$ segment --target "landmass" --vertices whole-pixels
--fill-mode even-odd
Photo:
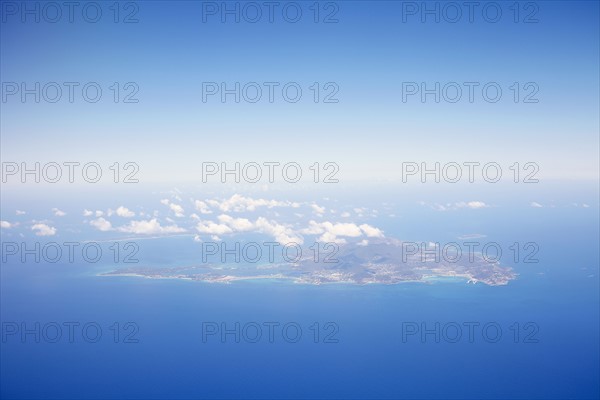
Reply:
[[[156,279],[181,279],[215,283],[230,283],[243,280],[288,280],[295,283],[320,285],[329,283],[364,284],[396,284],[404,282],[422,282],[427,283],[440,278],[463,278],[468,283],[481,283],[493,286],[506,285],[518,275],[511,268],[488,260],[476,253],[472,258],[464,256],[458,261],[449,260],[430,254],[406,254],[401,241],[393,239],[380,239],[367,244],[349,243],[340,245],[337,253],[328,257],[322,257],[317,261],[311,251],[302,254],[308,254],[296,262],[287,262],[283,261],[236,264],[207,264],[173,267],[139,267],[118,269],[100,274],[102,276],[133,276]]]

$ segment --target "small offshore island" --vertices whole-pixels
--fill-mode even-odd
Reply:
[[[316,261],[312,256],[304,257],[295,263],[279,261],[272,263],[265,262],[257,263],[206,264],[191,266],[159,268],[153,267],[139,267],[120,269],[99,274],[101,276],[133,276],[156,279],[181,279],[215,283],[229,283],[242,280],[289,280],[295,283],[317,285],[331,283],[358,284],[396,284],[404,282],[422,282],[426,283],[439,278],[464,278],[466,282],[475,284],[479,282],[492,286],[506,285],[518,275],[512,269],[484,259],[481,255],[476,255],[471,261],[467,256],[465,260],[451,262],[443,259],[435,260],[433,254],[424,256],[420,254],[411,255],[402,253],[402,242],[394,239],[382,239],[367,244],[353,243],[339,245],[339,250],[333,258],[334,262]]]

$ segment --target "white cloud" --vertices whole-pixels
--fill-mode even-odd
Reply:
[[[384,237],[383,232],[379,229],[367,224],[363,224],[359,226],[353,223],[333,223],[326,221],[327,222],[318,223],[310,220],[308,228],[302,230],[301,233],[312,235],[321,235],[318,241],[344,243],[345,239],[339,239],[339,237],[358,237],[364,234],[368,237]]]
[[[16,211],[16,215],[23,215],[27,213],[25,211],[17,210]]]
[[[458,236],[458,239],[462,240],[475,239],[480,238],[484,238],[488,236],[484,234],[464,234],[466,235],[462,235]]]
[[[313,220],[311,220],[308,227],[304,229],[301,230],[301,233],[305,234],[312,235],[322,234],[325,230],[322,226],[322,224],[317,222]]]
[[[531,202],[530,205],[531,207],[538,208],[542,208],[543,206],[539,203],[535,202]]]
[[[109,231],[113,228],[111,222],[102,217],[97,218],[97,219],[90,221],[90,225],[91,225],[95,228],[101,231]]]
[[[176,217],[184,217],[184,210],[182,206],[174,203],[170,203],[169,206],[170,209],[174,212]]]
[[[366,208],[353,208],[353,211],[358,215],[356,216],[362,217],[363,215],[367,210]]]
[[[300,206],[300,204],[286,201],[281,201],[261,199],[255,199],[243,196],[238,194],[234,194],[228,199],[219,202],[215,200],[206,200],[209,205],[218,207],[221,211],[226,212],[235,211],[233,212],[255,211],[257,207],[265,207],[269,208],[278,207],[291,207],[296,208]]]
[[[221,235],[226,234],[233,233],[233,230],[228,226],[224,224],[218,224],[214,222],[210,221],[201,221],[196,225],[196,229],[201,233]]]
[[[347,218],[350,217],[351,214],[348,212],[344,212],[339,215],[343,218]]]
[[[56,228],[48,226],[47,224],[39,223],[38,224],[34,224],[31,229],[38,232],[34,233],[38,236],[52,236],[56,234]]]
[[[176,225],[164,226],[164,227],[158,222],[156,218],[149,220],[131,221],[128,225],[118,228],[119,231],[124,232],[138,234],[157,234],[174,233],[178,233],[185,232],[185,228],[181,228]]]
[[[309,227],[303,230],[302,229],[302,233],[315,235],[320,234],[328,233],[334,236],[340,236],[357,237],[361,235],[362,233],[359,227],[352,223],[336,223],[334,224],[328,221],[320,223],[311,220],[309,223]]]
[[[374,227],[367,224],[363,224],[359,226],[361,227],[360,228],[364,233],[367,237],[384,237],[384,236],[383,232],[379,229]]]
[[[88,217],[92,216],[94,213],[92,211],[85,209],[84,208],[83,215],[83,216]]]
[[[340,238],[330,232],[325,232],[319,237],[319,241],[325,243],[331,243],[344,244],[348,241],[344,240],[346,239]]]
[[[202,201],[198,200],[197,199],[194,203],[196,210],[197,210],[202,214],[211,214],[212,212],[209,208],[208,204]]]
[[[296,235],[290,227],[283,225],[273,221],[269,221],[263,217],[259,217],[255,222],[255,226],[258,231],[259,232],[271,235],[277,242],[286,244],[289,243],[295,243],[302,244],[303,240],[300,236]]]
[[[13,225],[7,221],[2,221],[4,220],[0,221],[0,227],[3,228],[8,229],[12,227]]]
[[[219,207],[220,204],[219,201],[212,199],[208,199],[210,200],[206,200],[206,203],[210,205],[212,207]]]
[[[224,214],[217,217],[220,222],[229,226],[235,231],[239,232],[244,231],[249,231],[253,229],[254,225],[248,219],[242,218],[234,218],[230,216]]]
[[[356,225],[352,223],[337,223],[333,224],[330,222],[324,222],[323,225],[327,231],[331,233],[336,236],[340,236],[357,237],[362,234],[361,229]]]
[[[57,208],[53,208],[52,210],[55,216],[60,217],[62,217],[66,215],[67,214],[63,211]]]
[[[315,213],[321,215],[325,213],[325,207],[322,207],[316,204],[311,204],[311,207]]]
[[[474,209],[490,207],[485,203],[480,201],[471,201],[467,203],[467,206]]]
[[[98,217],[100,217],[104,215],[104,213],[102,211],[98,210],[95,211],[95,216]]]
[[[163,199],[159,201],[161,204],[169,206],[170,210],[174,212],[176,217],[184,217],[184,210],[182,206],[174,203],[172,203],[167,199]]]
[[[196,229],[201,233],[216,235],[232,234],[238,232],[255,232],[265,234],[273,237],[277,242],[284,243],[295,243],[302,244],[303,240],[301,236],[297,235],[290,226],[281,224],[274,221],[270,221],[265,218],[261,217],[257,219],[253,222],[245,218],[236,218],[223,214],[218,217],[219,223],[211,221],[202,221],[197,224]]]
[[[455,203],[456,208],[463,208],[465,207],[473,209],[476,209],[485,208],[489,206],[485,203],[480,201],[471,201],[466,203],[464,202]]]
[[[478,209],[490,207],[489,205],[481,201],[458,202],[452,203],[440,204],[436,203],[432,205],[429,205],[422,201],[418,203],[423,206],[428,206],[437,211],[444,211],[462,209],[460,208]]]
[[[236,218],[227,212],[217,216],[217,221],[200,220],[198,215],[192,214],[192,218],[198,220],[196,229],[199,233],[218,236],[233,234],[239,232],[252,232],[265,234],[271,236],[280,243],[289,243],[293,242],[301,244],[305,241],[301,234],[319,235],[321,241],[344,243],[344,237],[384,237],[384,233],[379,229],[367,224],[358,225],[353,223],[339,223],[310,221],[308,227],[298,231],[291,225],[281,223],[261,217],[253,221],[245,218]],[[231,212],[251,211],[259,207],[265,207],[269,208],[286,206],[294,208],[299,207],[300,203],[285,202],[261,199],[254,199],[235,194],[228,199],[221,201],[214,200],[194,201],[195,208],[202,213],[202,209],[207,212],[209,207]],[[326,209],[314,203],[310,204],[304,203],[317,213],[322,214]],[[348,217],[351,213],[345,212],[341,216]],[[357,212],[364,212],[366,209],[356,209]]]
[[[131,211],[127,208],[123,206],[121,206],[117,208],[116,213],[118,216],[126,218],[130,218],[135,216],[135,213]]]

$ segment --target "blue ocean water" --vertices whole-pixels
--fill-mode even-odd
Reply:
[[[519,230],[525,237],[534,231],[540,247],[540,264],[513,265],[520,277],[506,286],[467,285],[463,280],[438,280],[430,284],[414,283],[366,286],[336,285],[309,286],[277,281],[262,281],[213,284],[172,279],[159,280],[130,277],[100,277],[95,274],[114,268],[110,265],[62,265],[6,263],[2,265],[1,286],[2,322],[25,322],[30,330],[37,321],[42,324],[77,322],[73,343],[69,343],[67,328],[56,344],[29,333],[23,343],[19,335],[8,336],[1,344],[1,398],[453,398],[598,398],[599,382],[598,253],[596,228],[587,213],[563,212],[559,228],[535,227],[548,216],[525,217]],[[142,241],[140,253],[160,265],[177,253],[178,242],[182,247],[192,239],[183,237]],[[203,323],[234,330],[235,322],[248,329],[238,344],[230,332],[223,341],[218,334],[203,338]],[[405,335],[408,325],[421,327],[424,322],[426,329],[434,329],[436,323],[448,328],[437,343],[434,335]],[[85,323],[97,323],[103,331],[98,343],[88,343],[80,334]],[[272,344],[265,327],[259,340],[252,344],[254,322],[263,327],[266,322],[276,324]],[[452,326],[478,323],[472,342],[465,327],[459,340],[453,344]],[[500,223],[496,229],[490,228],[490,237],[509,243],[514,237],[514,230],[506,231]],[[435,226],[435,232],[453,232],[453,225]],[[294,325],[285,338],[280,328],[289,323]],[[486,324],[494,325],[485,338],[480,329]],[[503,330],[497,342],[492,343],[497,325]],[[296,326],[303,330],[299,340],[294,343]],[[115,322],[120,334],[115,344]],[[95,336],[95,328],[88,331],[88,338]],[[319,335],[315,344],[315,322]],[[47,336],[54,336],[49,326]]]

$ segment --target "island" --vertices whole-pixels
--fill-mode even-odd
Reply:
[[[97,274],[101,276],[132,276],[156,279],[180,279],[216,283],[230,283],[243,280],[287,280],[294,283],[317,285],[331,283],[339,283],[363,285],[370,284],[396,284],[404,282],[417,282],[430,283],[441,278],[457,278],[468,283],[481,283],[492,286],[506,285],[512,280],[516,279],[517,275],[511,267],[501,265],[497,262],[491,262],[479,254],[456,261],[451,257],[436,257],[432,254],[407,254],[406,248],[400,240],[386,238],[371,241],[367,244],[360,242],[340,244],[335,254],[328,257],[320,257],[317,261],[310,251],[301,253],[305,256],[294,262],[279,260],[273,262],[243,263],[210,263],[186,266],[166,267],[144,267],[122,268]]]

